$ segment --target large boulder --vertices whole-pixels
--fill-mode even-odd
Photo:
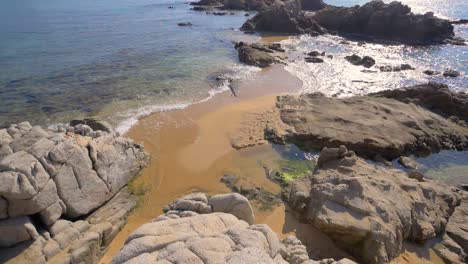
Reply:
[[[14,218],[10,218],[6,220],[0,221],[0,233],[2,234],[0,237],[0,247],[9,247],[24,241],[33,240],[40,236],[37,231],[30,218],[26,216],[21,216]]]
[[[237,193],[231,193],[229,194],[221,194],[215,195],[210,198],[208,203],[212,208],[214,212],[224,212],[229,213],[237,217],[238,219],[246,221],[249,225],[254,223],[254,217],[253,210],[247,198]]]
[[[445,41],[454,37],[453,27],[450,21],[436,17],[431,13],[427,13],[423,15],[412,13],[409,7],[399,2],[394,1],[387,4],[380,0],[374,0],[361,6],[345,7],[327,6],[317,12],[312,18],[327,30],[336,31],[341,33],[356,34],[383,39],[419,44],[443,43]]]
[[[413,103],[419,105],[448,118],[451,117],[455,117],[463,121],[468,124],[468,94],[464,93],[458,93],[450,90],[447,85],[433,82],[399,89],[381,91],[371,95],[373,96],[391,98],[407,103]]]
[[[305,33],[316,35],[326,33],[326,30],[316,23],[311,17],[311,16],[301,11],[301,2],[298,0],[294,0],[290,1],[284,2],[277,1],[269,8],[257,14],[252,18],[246,21],[240,29],[244,31],[266,31],[284,33],[304,34]]]
[[[59,128],[55,131],[43,129],[39,126],[32,126],[26,122],[12,125],[5,129],[0,130],[0,148],[10,150],[0,157],[0,225],[10,223],[16,219],[23,219],[28,216],[37,215],[37,220],[46,226],[50,226],[63,216],[71,219],[86,215],[102,205],[116,194],[123,187],[144,167],[148,160],[148,156],[141,146],[128,139],[123,138],[113,133],[109,133],[112,129],[93,119],[86,119],[87,124],[102,130],[96,131],[79,121],[75,127],[68,126]]]
[[[289,126],[289,129],[278,129],[274,127],[267,127],[265,134],[269,140],[281,143],[286,141],[294,143],[304,149],[321,149],[325,147],[337,147],[344,144],[361,156],[372,158],[382,156],[390,160],[404,155],[417,154],[427,154],[446,149],[466,150],[468,146],[468,128],[460,125],[417,105],[379,96],[357,96],[349,98],[329,98],[319,93],[296,96],[290,95],[277,97],[277,107],[280,112],[280,117],[283,124]]]
[[[266,225],[251,225],[231,214],[225,212],[199,213],[181,208],[200,209],[200,204],[206,204],[207,196],[200,193],[195,193],[180,198],[170,204],[167,209],[171,209],[151,222],[143,225],[133,232],[127,239],[124,245],[111,261],[112,264],[125,263],[227,263],[235,264],[244,263],[316,264],[321,263],[340,264],[354,264],[351,260],[345,259],[338,262],[331,259],[320,261],[314,261],[310,259],[304,245],[296,237],[289,237],[280,241],[275,233]],[[210,200],[214,198],[213,202],[230,200],[234,197],[248,203],[245,198],[241,199],[236,195],[226,194],[228,195],[215,195]],[[198,206],[193,207],[183,202],[198,202]],[[179,203],[178,210],[173,209]],[[215,203],[214,208],[218,207]]]
[[[243,42],[239,42],[235,44],[235,48],[238,52],[238,56],[240,61],[248,65],[255,66],[263,68],[268,66],[280,60],[282,55],[277,54],[282,52],[281,46],[279,49],[277,44],[273,44],[265,45],[256,43],[250,44]]]
[[[310,178],[310,188],[307,207],[302,213],[304,218],[315,227],[329,235],[336,243],[346,249],[361,261],[365,263],[387,263],[402,252],[403,241],[423,242],[433,238],[444,232],[450,216],[460,201],[460,195],[452,188],[429,181],[421,182],[409,178],[405,172],[395,169],[389,169],[378,165],[370,164],[342,146],[338,149],[326,149],[321,155],[326,154],[327,158],[322,158],[318,168]]]
[[[2,235],[0,239],[0,263],[83,263],[90,264],[99,262],[99,260],[106,251],[107,247],[124,225],[129,214],[136,205],[138,198],[130,193],[126,186],[112,198],[112,199],[95,211],[89,216],[81,220],[72,221],[61,219],[56,221],[45,231],[42,227],[37,231],[29,216],[22,216],[15,218],[10,218],[5,221],[0,221],[0,231]]]

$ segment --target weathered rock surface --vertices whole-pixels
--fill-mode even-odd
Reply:
[[[339,148],[331,149],[325,148],[320,155],[318,168],[310,178],[310,186],[307,207],[302,209],[302,216],[315,227],[326,233],[339,245],[346,249],[364,263],[387,263],[401,252],[403,241],[423,242],[443,233],[450,216],[460,202],[460,194],[452,188],[432,182],[421,182],[408,178],[405,172],[395,169],[390,169],[377,165],[373,165],[358,157],[352,151],[348,151],[343,145]],[[289,200],[295,203],[299,199],[292,188]],[[299,195],[303,199],[304,190],[300,190]]]
[[[385,92],[378,96],[357,96],[343,99],[333,98],[328,98],[321,94],[306,94],[299,96],[278,96],[277,101],[277,106],[280,111],[281,122],[291,127],[283,131],[272,127],[266,128],[265,134],[268,139],[280,143],[288,141],[294,143],[305,149],[320,149],[324,147],[337,147],[344,144],[360,155],[373,158],[380,155],[389,160],[403,155],[418,154],[425,154],[446,149],[464,150],[468,148],[468,131],[466,127],[459,125],[415,104],[408,104],[389,98],[382,97]]]
[[[450,21],[436,17],[430,12],[423,15],[413,14],[408,6],[395,1],[387,4],[379,0],[372,1],[361,6],[347,7],[340,7],[327,5],[320,1],[293,0],[284,2],[278,1],[246,22],[241,29],[245,31],[265,31],[295,33],[311,33],[315,35],[322,34],[328,31],[394,41],[416,44],[448,43],[458,39],[454,37],[453,27]],[[465,41],[454,41],[459,44]]]
[[[431,13],[427,13],[423,15],[413,14],[408,6],[396,1],[386,4],[382,1],[378,0],[374,0],[361,6],[345,7],[328,6],[316,12],[313,19],[322,26],[327,29],[344,33],[356,34],[383,39],[420,44],[441,43],[454,37],[453,27],[450,21],[436,17]]]
[[[7,221],[12,221],[12,219],[0,222],[0,231],[2,235],[0,242],[4,242],[6,238],[21,238],[24,242],[8,248],[0,248],[0,263],[62,263],[67,264],[84,263],[88,264],[97,263],[112,240],[123,227],[130,212],[136,206],[138,198],[130,193],[127,187],[124,187],[108,202],[83,220],[79,220],[74,222],[62,219],[57,220],[47,231],[42,228],[36,229],[27,216],[17,217],[14,221],[22,221],[22,224],[16,224],[12,226],[7,226]],[[9,228],[4,231],[4,226]],[[35,242],[26,241],[31,239]]]
[[[445,262],[450,263],[467,263],[468,259],[468,194],[466,191],[462,193],[462,200],[460,205],[456,208],[454,212],[451,216],[446,226],[446,233],[442,236],[442,240],[440,243],[436,244],[434,248],[436,252]]]
[[[346,259],[336,262],[332,260],[320,261],[314,261],[309,259],[306,249],[296,237],[289,237],[282,242],[267,225],[251,225],[231,214],[223,212],[207,212],[201,204],[206,205],[208,200],[218,197],[233,197],[232,194],[216,195],[209,199],[205,194],[195,193],[176,200],[167,207],[172,209],[176,207],[181,210],[171,210],[155,219],[152,223],[144,224],[128,237],[125,244],[113,259],[111,263],[115,264],[122,263],[261,263],[267,264],[276,263],[308,264],[323,263],[355,263]],[[199,210],[199,212],[185,210],[180,208],[187,208]]]
[[[449,89],[447,85],[433,82],[400,89],[386,90],[371,95],[373,96],[391,98],[398,100],[405,103],[411,103],[419,105],[443,116],[448,118],[451,117],[455,117],[467,123],[468,123],[468,94],[454,92]]]
[[[42,234],[52,228],[59,219],[65,217],[69,219],[85,216],[105,203],[127,184],[147,163],[148,157],[141,146],[112,132],[112,128],[105,122],[95,119],[73,120],[74,126],[59,127],[56,131],[42,129],[40,126],[32,126],[27,122],[12,125],[0,131],[0,227],[2,235],[0,247],[10,247],[20,243],[25,244],[28,240],[49,239]],[[56,240],[62,249],[70,240],[71,230],[65,238]],[[31,243],[34,248],[41,248],[43,243],[40,241]],[[45,259],[53,253],[49,252]]]
[[[288,33],[301,34],[310,34],[315,35],[324,34],[328,32],[310,17],[312,16],[301,11],[301,3],[297,0],[284,2],[277,1],[267,9],[257,14],[252,18],[245,22],[241,29],[244,31],[264,31]]]
[[[265,45],[256,43],[248,44],[243,42],[239,42],[235,44],[235,48],[238,52],[239,60],[246,64],[263,68],[281,60],[284,56],[280,53],[285,52],[278,43],[276,43]]]

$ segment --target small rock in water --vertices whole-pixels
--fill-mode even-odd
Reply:
[[[383,72],[395,72],[407,70],[414,70],[415,68],[408,64],[400,64],[402,65],[393,66],[389,65],[381,66],[380,69]]]
[[[190,22],[181,22],[176,25],[180,26],[192,26],[192,23]]]
[[[312,51],[307,54],[307,55],[311,57],[324,56],[325,54],[325,52],[313,51]]]
[[[345,59],[352,64],[358,66],[363,66],[367,68],[368,68],[372,67],[375,63],[375,61],[372,57],[368,56],[364,56],[362,59],[359,55],[354,54],[350,56],[346,56]]]
[[[399,158],[398,162],[404,167],[408,169],[417,170],[420,166],[421,165],[414,160],[408,157],[405,157],[403,156]]]
[[[408,177],[414,179],[418,180],[420,182],[424,182],[424,175],[422,173],[415,170],[414,170],[409,173],[408,172]]]
[[[245,17],[249,17],[251,15],[249,13],[245,13],[244,15]]]
[[[323,59],[315,57],[306,57],[305,60],[306,62],[311,63],[323,63],[324,61]]]
[[[426,70],[422,72],[424,73],[424,74],[432,76],[432,75],[436,75],[440,74],[440,72],[432,70]]]
[[[168,9],[174,9],[174,7],[173,6],[169,6]]]
[[[446,77],[456,77],[460,76],[460,73],[459,72],[454,70],[448,69],[449,70],[445,70],[443,73],[443,76]]]

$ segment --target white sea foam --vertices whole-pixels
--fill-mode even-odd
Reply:
[[[422,72],[421,68],[425,69],[424,63],[406,55],[412,52],[410,49],[402,45],[362,44],[350,41],[348,44],[339,43],[345,40],[337,36],[327,35],[316,37],[304,36],[294,37],[281,42],[286,50],[289,60],[285,69],[303,81],[303,93],[320,92],[328,96],[336,96],[341,97],[355,95],[360,95],[387,89],[392,89],[406,85],[427,81],[427,77]],[[373,57],[376,61],[376,65],[371,68],[367,69],[361,66],[355,66],[345,60],[344,57],[353,54],[363,56],[367,55]],[[304,59],[307,53],[314,50],[325,51],[327,56],[332,54],[333,58],[329,58],[325,56],[320,58],[324,59],[324,63],[307,63]],[[381,72],[378,67],[387,65],[396,66],[404,63],[414,66],[418,66],[419,70],[411,70],[395,72]]]
[[[251,78],[262,69],[250,66],[235,64],[237,65],[230,66],[223,76],[226,80],[221,83],[215,88],[208,91],[208,96],[201,100],[193,102],[183,102],[174,104],[162,105],[149,105],[127,111],[126,112],[117,114],[117,119],[124,119],[117,126],[115,130],[122,135],[129,131],[131,127],[135,125],[138,121],[140,119],[153,113],[166,111],[183,109],[193,104],[205,102],[213,98],[218,94],[230,90],[229,83],[230,85],[230,80],[242,80]]]

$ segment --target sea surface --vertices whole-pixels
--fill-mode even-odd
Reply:
[[[235,11],[233,15],[217,16],[191,11],[185,0],[85,0],[75,1],[53,0],[5,0],[0,11],[0,126],[27,120],[34,124],[51,125],[68,121],[73,118],[95,115],[108,119],[121,132],[127,131],[139,118],[152,112],[183,108],[193,103],[209,99],[217,93],[229,89],[226,85],[214,82],[215,77],[220,74],[236,79],[253,78],[260,69],[239,64],[232,42],[236,40],[255,40],[256,36],[245,35],[237,30],[247,18],[244,11]],[[304,36],[283,41],[289,56],[289,65],[285,68],[303,81],[304,92],[319,91],[331,96],[346,96],[365,93],[433,80],[449,84],[452,89],[466,91],[468,86],[468,47],[448,45],[424,47],[410,47],[401,45],[373,44],[351,41],[347,44],[341,44],[342,38],[328,35],[315,38]],[[437,15],[451,19],[468,18],[468,7],[465,0],[402,0],[418,13],[432,11]],[[363,68],[354,66],[345,61],[344,56],[353,54],[373,56],[377,62],[377,66],[407,63],[415,67],[414,71],[383,73],[374,67],[371,72],[362,72]],[[324,51],[334,57],[321,64],[310,64],[303,62],[304,54],[313,50]],[[429,77],[421,72],[427,69],[439,70],[452,69],[462,72],[462,76],[457,78]],[[348,6],[367,2],[359,0],[328,0],[329,4]],[[457,35],[468,39],[468,26],[456,26]],[[176,25],[180,22],[191,22],[193,26],[184,28]]]
[[[289,57],[289,64],[285,69],[299,77],[303,82],[303,92],[321,92],[329,96],[343,97],[359,94],[364,94],[432,81],[446,83],[452,90],[468,92],[468,46],[441,45],[418,47],[388,43],[369,43],[356,40],[347,40],[339,36],[327,35],[312,37],[306,35],[291,38],[281,43],[286,47]],[[468,17],[468,5],[466,0],[401,0],[401,2],[411,7],[414,13],[420,13],[433,12],[437,16],[451,20],[456,20]],[[370,56],[375,59],[376,63],[372,68],[368,69],[361,66],[355,66],[345,61],[344,57],[353,54],[361,56]],[[334,58],[324,57],[324,63],[317,64],[304,62],[307,53],[314,50],[324,52]],[[442,72],[448,69],[459,71],[462,76],[455,78],[446,78],[441,75],[428,76],[423,73],[424,70],[433,70]],[[395,72],[381,72],[379,66],[397,66],[402,64],[409,64],[416,70],[411,70]],[[368,2],[363,0],[329,0],[325,3],[341,6],[351,6]],[[468,25],[456,25],[455,30],[456,35],[468,40]]]
[[[222,17],[191,11],[185,0],[85,0],[75,1],[53,0],[8,0],[1,3],[0,14],[0,125],[27,120],[36,124],[49,125],[68,121],[72,118],[90,115],[97,115],[107,118],[123,132],[141,116],[156,111],[185,107],[191,103],[206,99],[228,88],[217,84],[212,80],[216,74],[221,73],[241,78],[256,72],[260,69],[239,64],[231,41],[246,37],[237,30],[246,19],[243,11]],[[179,27],[178,22],[192,22],[192,27]]]

